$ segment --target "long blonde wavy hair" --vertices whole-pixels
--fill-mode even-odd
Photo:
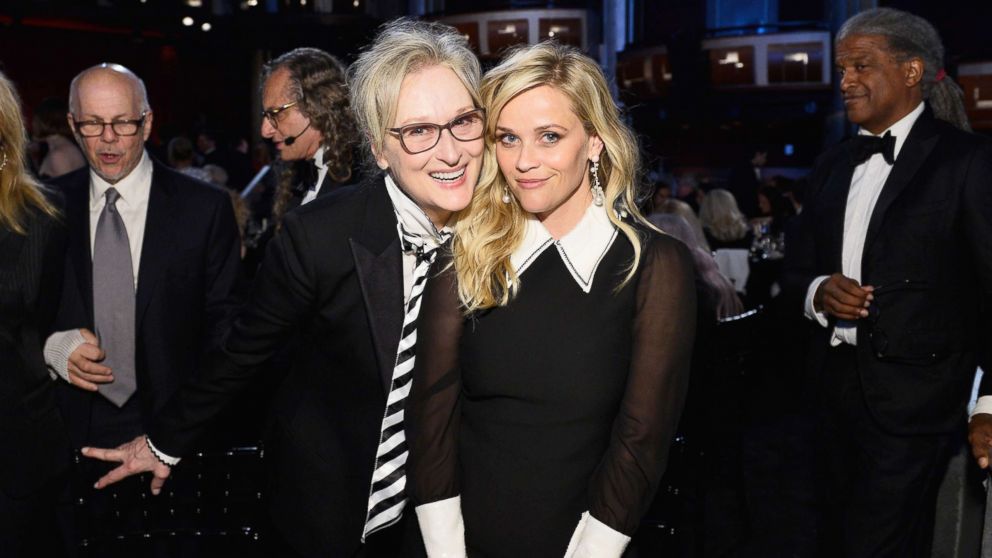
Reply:
[[[28,212],[32,207],[52,216],[57,216],[58,212],[46,199],[39,184],[29,173],[25,165],[25,152],[27,141],[27,134],[21,114],[21,108],[19,98],[13,85],[4,74],[0,71],[0,165],[0,225],[19,234],[25,234],[24,221]]]
[[[604,142],[599,171],[604,188],[607,208],[625,212],[633,219],[646,224],[635,203],[639,166],[639,152],[636,137],[621,120],[619,111],[611,96],[606,80],[597,64],[575,48],[550,42],[514,49],[484,77],[481,89],[483,107],[487,110],[486,145],[481,175],[470,206],[459,215],[455,227],[453,254],[460,300],[467,312],[506,305],[520,287],[520,280],[512,266],[509,256],[522,244],[528,215],[515,200],[505,204],[501,199],[508,183],[496,163],[496,128],[502,109],[519,94],[539,86],[551,86],[564,94],[588,134],[595,134]],[[633,244],[634,256],[622,287],[633,275],[640,259],[641,243],[637,230],[609,209],[609,218]]]

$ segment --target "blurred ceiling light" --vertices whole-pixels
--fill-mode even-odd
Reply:
[[[355,8],[359,7],[360,3],[360,0],[354,0],[352,4]]]
[[[785,60],[792,62],[800,62],[804,65],[809,65],[809,57],[808,53],[804,52],[798,52],[796,53],[792,53],[785,56]]]
[[[503,27],[497,30],[497,34],[502,35],[515,34],[517,31],[515,24],[508,24]]]
[[[205,32],[208,32],[212,29],[212,25],[208,22],[204,22],[201,26],[201,30]]]
[[[737,51],[730,51],[726,53],[724,58],[719,60],[718,63],[721,65],[735,64],[736,65],[740,63],[739,54]]]
[[[197,8],[202,7],[202,0],[186,0],[186,4],[190,7],[192,7]]]
[[[193,25],[195,23],[192,17],[188,16],[187,16],[182,19],[182,24],[185,26],[189,27]]]

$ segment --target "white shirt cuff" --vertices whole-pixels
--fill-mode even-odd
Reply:
[[[152,453],[162,462],[171,467],[176,465],[180,462],[181,458],[174,457],[166,454],[157,449],[152,442],[151,439],[146,436],[146,441]]]
[[[428,558],[465,558],[467,554],[465,542],[464,525],[460,504],[460,496],[417,506],[416,511]]]
[[[86,341],[79,330],[75,330],[62,331],[53,333],[47,338],[43,349],[45,361],[49,368],[49,372],[53,379],[59,377],[68,382],[68,360],[70,355],[81,345]]]
[[[819,286],[830,277],[826,275],[818,277],[812,281],[808,289],[804,305],[804,313],[807,318],[815,321],[823,327],[828,327],[828,321],[825,313],[816,311],[813,302],[815,294]]]
[[[569,543],[565,558],[619,558],[632,538],[611,528],[584,511]]]
[[[969,417],[969,420],[977,414],[992,414],[992,396],[980,396],[977,400],[976,404]]]

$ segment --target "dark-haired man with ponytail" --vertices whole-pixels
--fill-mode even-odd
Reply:
[[[835,59],[848,120],[860,127],[858,135],[825,152],[812,170],[799,233],[788,249],[787,284],[804,302],[804,313],[815,325],[809,355],[820,411],[824,504],[819,536],[821,556],[870,557],[930,557],[937,489],[966,418],[966,406],[979,357],[978,349],[991,343],[983,328],[992,291],[992,143],[968,132],[959,89],[943,71],[943,46],[935,29],[921,17],[884,7],[859,13],[843,24],[836,38]]]

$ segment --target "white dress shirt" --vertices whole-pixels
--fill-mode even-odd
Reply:
[[[316,152],[313,158],[313,161],[318,171],[316,183],[313,187],[306,192],[301,202],[301,205],[305,205],[316,198],[322,185],[323,181],[327,174],[328,168],[323,159],[326,148],[321,146]]]
[[[89,203],[89,219],[90,251],[92,256],[99,217],[106,203],[105,193],[110,187],[114,187],[120,195],[116,205],[126,230],[130,249],[135,288],[137,291],[137,283],[153,170],[153,164],[147,153],[143,152],[141,159],[133,171],[115,184],[108,183],[91,169],[90,174]],[[47,339],[44,348],[45,360],[54,375],[68,381],[68,357],[85,341],[78,329],[52,333]]]
[[[606,208],[590,204],[579,223],[563,237],[556,240],[539,220],[532,216],[526,221],[524,237],[520,245],[511,255],[511,264],[519,277],[539,256],[553,245],[578,286],[586,293],[590,292],[596,270],[620,232],[609,219]],[[464,558],[466,554],[463,518],[461,512],[460,495],[450,498],[418,506],[416,510],[428,556],[432,558]],[[582,514],[565,553],[565,558],[620,558],[631,538],[611,528],[594,517],[587,511]]]
[[[859,282],[862,280],[862,260],[864,245],[868,227],[875,205],[893,166],[886,161],[881,153],[876,153],[854,169],[848,194],[844,222],[842,252],[842,274]],[[916,108],[881,134],[890,133],[895,137],[894,160],[897,160],[902,147],[914,124],[924,109],[924,104],[920,103]],[[845,343],[856,346],[857,322],[840,321],[836,325],[829,340],[832,347]],[[815,311],[813,301],[817,289],[829,276],[825,275],[816,278],[809,286],[805,302],[805,314],[809,319],[817,321],[822,327],[828,327],[828,322],[825,313]],[[872,135],[867,131],[860,128],[859,135]]]

